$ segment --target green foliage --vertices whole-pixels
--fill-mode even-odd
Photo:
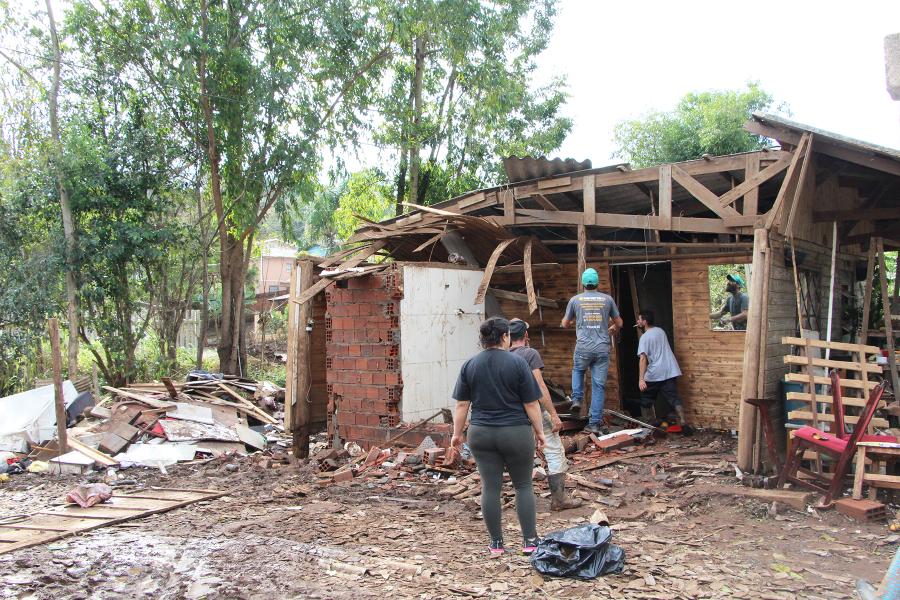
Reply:
[[[559,114],[566,96],[562,77],[541,88],[533,83],[536,56],[546,48],[552,28],[556,9],[553,0],[525,0],[502,2],[421,0],[397,6],[396,48],[390,67],[390,78],[377,105],[382,120],[374,136],[378,143],[398,149],[401,159],[395,177],[395,194],[408,199],[409,169],[405,157],[409,151],[421,159],[422,170],[416,202],[430,204],[471,189],[504,181],[499,157],[511,154],[545,155],[559,147],[573,123]],[[414,99],[416,60],[414,48],[417,38],[423,44],[421,110],[417,116]]]
[[[758,150],[766,146],[769,141],[744,131],[743,126],[753,111],[784,110],[783,106],[775,108],[773,97],[759,87],[758,83],[750,82],[744,90],[693,92],[684,96],[673,111],[665,112],[653,111],[643,118],[621,122],[615,128],[614,137],[619,149],[615,155],[630,161],[635,167],[645,167],[659,164],[697,159],[706,154],[716,156]]]
[[[357,215],[373,221],[379,221],[390,216],[393,205],[392,188],[382,173],[375,169],[368,169],[351,175],[347,182],[344,192],[339,198],[338,207],[334,213],[334,222],[335,232],[340,239],[345,240],[350,237],[361,223]]]

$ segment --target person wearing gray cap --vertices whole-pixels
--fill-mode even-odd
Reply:
[[[528,322],[515,318],[509,321],[510,351],[525,360],[532,372],[536,381],[542,392],[542,396],[539,401],[542,409],[542,420],[543,430],[546,440],[543,450],[544,457],[547,463],[548,481],[551,493],[551,511],[557,511],[581,507],[581,501],[567,496],[565,490],[565,476],[568,466],[564,448],[559,433],[562,423],[555,409],[542,374],[544,363],[538,351],[529,345]]]

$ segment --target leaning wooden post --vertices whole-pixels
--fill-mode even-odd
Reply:
[[[58,443],[60,455],[68,452],[67,435],[67,430],[66,426],[67,422],[63,390],[62,369],[62,359],[61,355],[58,322],[56,318],[51,318],[48,325],[51,345],[53,374],[55,393],[55,409],[57,428]]]
[[[758,393],[758,380],[760,365],[760,346],[764,341],[765,328],[762,319],[762,306],[766,299],[764,295],[764,282],[769,276],[766,266],[766,254],[768,250],[768,232],[764,229],[756,229],[754,233],[754,246],[752,264],[754,279],[750,292],[750,307],[745,335],[741,392],[739,401],[738,466],[743,470],[749,470],[751,466],[754,440],[755,410],[753,406],[745,402],[745,399],[756,398]]]
[[[587,269],[587,260],[588,248],[586,228],[585,225],[577,225],[577,235],[578,239],[577,244],[577,267],[578,271],[577,276],[577,290],[579,293],[585,291],[581,281],[582,273]]]
[[[312,305],[315,299],[311,298],[299,306],[296,325],[293,332],[296,337],[294,366],[296,375],[293,399],[295,403],[291,412],[292,424],[292,435],[294,456],[298,458],[309,458],[309,397],[311,386],[310,359],[311,351],[311,331],[307,328],[312,312]],[[297,262],[297,293],[301,294],[313,285],[314,265],[312,261],[304,260]]]

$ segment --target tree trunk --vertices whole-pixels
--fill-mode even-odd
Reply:
[[[209,297],[210,287],[208,263],[208,250],[204,238],[203,264],[202,279],[202,302],[197,346],[196,367],[199,371],[203,369],[203,353],[206,345],[208,324],[209,308]]]
[[[58,99],[60,83],[61,54],[57,32],[51,4],[51,0],[46,0],[53,53],[53,77],[49,100],[50,126],[54,149],[52,161],[57,180],[65,239],[66,285],[68,332],[68,377],[73,380],[77,374],[79,336],[77,294],[77,283],[75,269],[76,237],[73,217],[67,189],[60,164],[62,148],[58,119]]]
[[[228,374],[241,374],[242,368],[241,343],[244,326],[243,318],[244,262],[244,247],[241,241],[228,232],[222,245],[220,272],[222,283],[222,310],[220,335],[217,348],[221,372]]]
[[[420,163],[419,149],[420,145],[420,127],[422,111],[422,82],[423,76],[426,44],[423,36],[415,39],[415,66],[413,86],[414,105],[413,122],[409,145],[410,151],[410,188],[409,197],[414,201],[418,201],[419,195],[418,191],[419,185]]]

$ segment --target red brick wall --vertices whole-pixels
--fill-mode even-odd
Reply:
[[[339,282],[326,292],[326,357],[328,405],[328,432],[334,435],[335,421],[340,439],[357,442],[365,448],[381,444],[404,429],[399,428],[403,385],[401,380],[399,310],[402,294],[401,267],[394,265],[382,272]],[[441,445],[449,440],[450,426],[433,425],[428,428],[404,435],[401,442],[417,445],[428,434]]]

